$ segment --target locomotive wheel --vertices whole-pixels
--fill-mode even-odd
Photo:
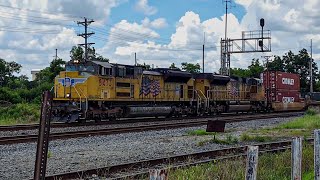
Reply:
[[[116,121],[116,117],[109,117],[109,121]]]
[[[102,117],[98,116],[94,118],[94,121],[97,123],[101,122],[101,118]]]

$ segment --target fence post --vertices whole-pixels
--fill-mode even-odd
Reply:
[[[301,180],[301,171],[302,153],[302,138],[300,137],[294,137],[292,141],[292,152],[291,156],[292,162],[292,168],[291,179],[294,180]]]
[[[320,131],[319,129],[314,131],[314,174],[315,178],[313,179],[317,180],[320,180]]]
[[[149,172],[149,180],[168,180],[168,173],[166,169],[150,169]]]
[[[256,180],[257,178],[257,173],[258,157],[259,147],[257,146],[248,146],[247,151],[247,155],[246,172],[245,179],[248,180]]]

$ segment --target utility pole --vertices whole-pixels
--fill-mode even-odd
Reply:
[[[204,68],[205,62],[204,64],[205,60],[205,53],[204,55],[205,49],[205,33],[204,31],[204,36],[203,49],[203,67],[202,65],[203,69],[203,74],[204,72],[205,66]]]
[[[57,53],[57,49],[54,50],[56,50],[55,59],[56,61],[58,58]]]
[[[268,106],[271,98],[270,95],[271,95],[270,90],[270,82],[269,78],[270,76],[268,64],[269,64],[269,59],[273,56],[260,56],[264,58],[265,58],[266,62],[266,66],[265,79],[262,80],[266,83],[263,84],[265,84],[267,88],[265,89],[267,96],[266,95]]]
[[[313,49],[312,40],[311,38],[311,47],[310,45],[311,51],[310,66],[310,92],[313,93],[313,66],[312,68],[313,56],[312,58],[313,54],[313,51],[312,53]]]
[[[225,4],[225,34],[224,43],[221,48],[221,65],[220,74],[229,76],[230,74],[230,54],[228,50],[228,45],[227,32],[228,25],[227,27],[228,18],[228,14],[229,4],[233,3],[232,2],[232,0],[223,0],[223,1]]]
[[[85,61],[89,60],[88,59],[88,48],[91,44],[92,45],[96,43],[89,43],[87,42],[89,37],[94,34],[96,33],[92,32],[88,33],[87,29],[90,24],[94,22],[93,20],[89,20],[85,17],[84,16],[84,21],[80,22],[78,20],[77,24],[79,25],[80,24],[84,26],[85,28],[85,33],[79,34],[77,35],[83,37],[85,39],[85,43],[83,44],[79,44],[80,46],[84,46],[85,50]]]
[[[135,54],[135,66],[137,66],[137,65],[136,52],[135,52],[134,56]]]

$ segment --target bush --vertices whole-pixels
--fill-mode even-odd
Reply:
[[[18,93],[16,92],[18,91],[14,91],[6,87],[1,87],[0,90],[0,100],[9,101],[7,102],[16,103],[22,102],[22,100]]]
[[[309,108],[306,112],[307,115],[311,115],[312,116],[317,114],[317,111],[315,109],[311,108]]]
[[[40,105],[36,104],[31,104],[21,103],[19,104],[15,104],[8,107],[0,107],[0,124],[5,125],[11,124],[30,123],[39,121],[40,115]]]

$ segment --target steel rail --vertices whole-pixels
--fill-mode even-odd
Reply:
[[[137,162],[132,162],[111,166],[85,170],[76,171],[46,176],[46,179],[50,180],[59,179],[73,179],[89,177],[95,175],[104,177],[108,177],[108,179],[134,179],[148,176],[149,169],[165,169],[170,168],[170,170],[180,168],[198,165],[200,164],[212,162],[216,160],[230,159],[243,156],[246,156],[246,146],[240,146],[238,147],[226,148],[215,150],[209,151],[205,151],[189,154],[180,155],[162,158],[146,160]],[[283,151],[287,150],[291,148],[291,140],[286,141],[280,141],[264,143],[254,144],[254,146],[259,146],[259,153],[276,152]],[[309,143],[313,143],[313,138],[309,138],[305,140]],[[114,175],[118,173],[119,174],[124,173],[130,175],[120,176]]]
[[[194,127],[203,125],[207,125],[208,120],[197,120],[193,121],[173,123],[164,123],[148,125],[143,125],[127,127],[115,128],[98,129],[94,130],[76,131],[67,132],[55,133],[50,134],[50,140],[65,139],[85,137],[91,136],[106,135],[137,132],[146,131],[156,130],[169,129],[189,127]],[[271,114],[244,116],[232,117],[216,118],[212,120],[221,120],[229,122],[234,122],[247,121],[259,119],[266,119],[278,117],[288,117],[295,116],[298,114],[277,114],[269,115]],[[24,135],[16,136],[0,137],[0,145],[7,144],[12,144],[32,142],[36,141],[39,135],[34,134],[32,135]]]
[[[114,121],[112,121],[92,122],[92,121],[84,123],[51,123],[51,128],[62,128],[73,127],[94,126],[104,125],[119,124],[131,123],[146,122],[155,122],[170,121],[188,119],[193,119],[214,118],[233,117],[237,117],[240,115],[238,114],[222,114],[224,115],[214,116],[215,117],[211,116],[189,117],[183,117],[163,118],[165,117],[157,118],[150,118],[152,117],[146,118],[133,118]],[[19,125],[4,126],[0,126],[0,131],[14,131],[27,130],[31,130],[38,129],[39,125],[40,124],[17,124]],[[268,115],[277,114],[281,114],[304,113],[302,112],[287,112],[283,113],[272,113]],[[248,114],[244,114],[245,117]]]

